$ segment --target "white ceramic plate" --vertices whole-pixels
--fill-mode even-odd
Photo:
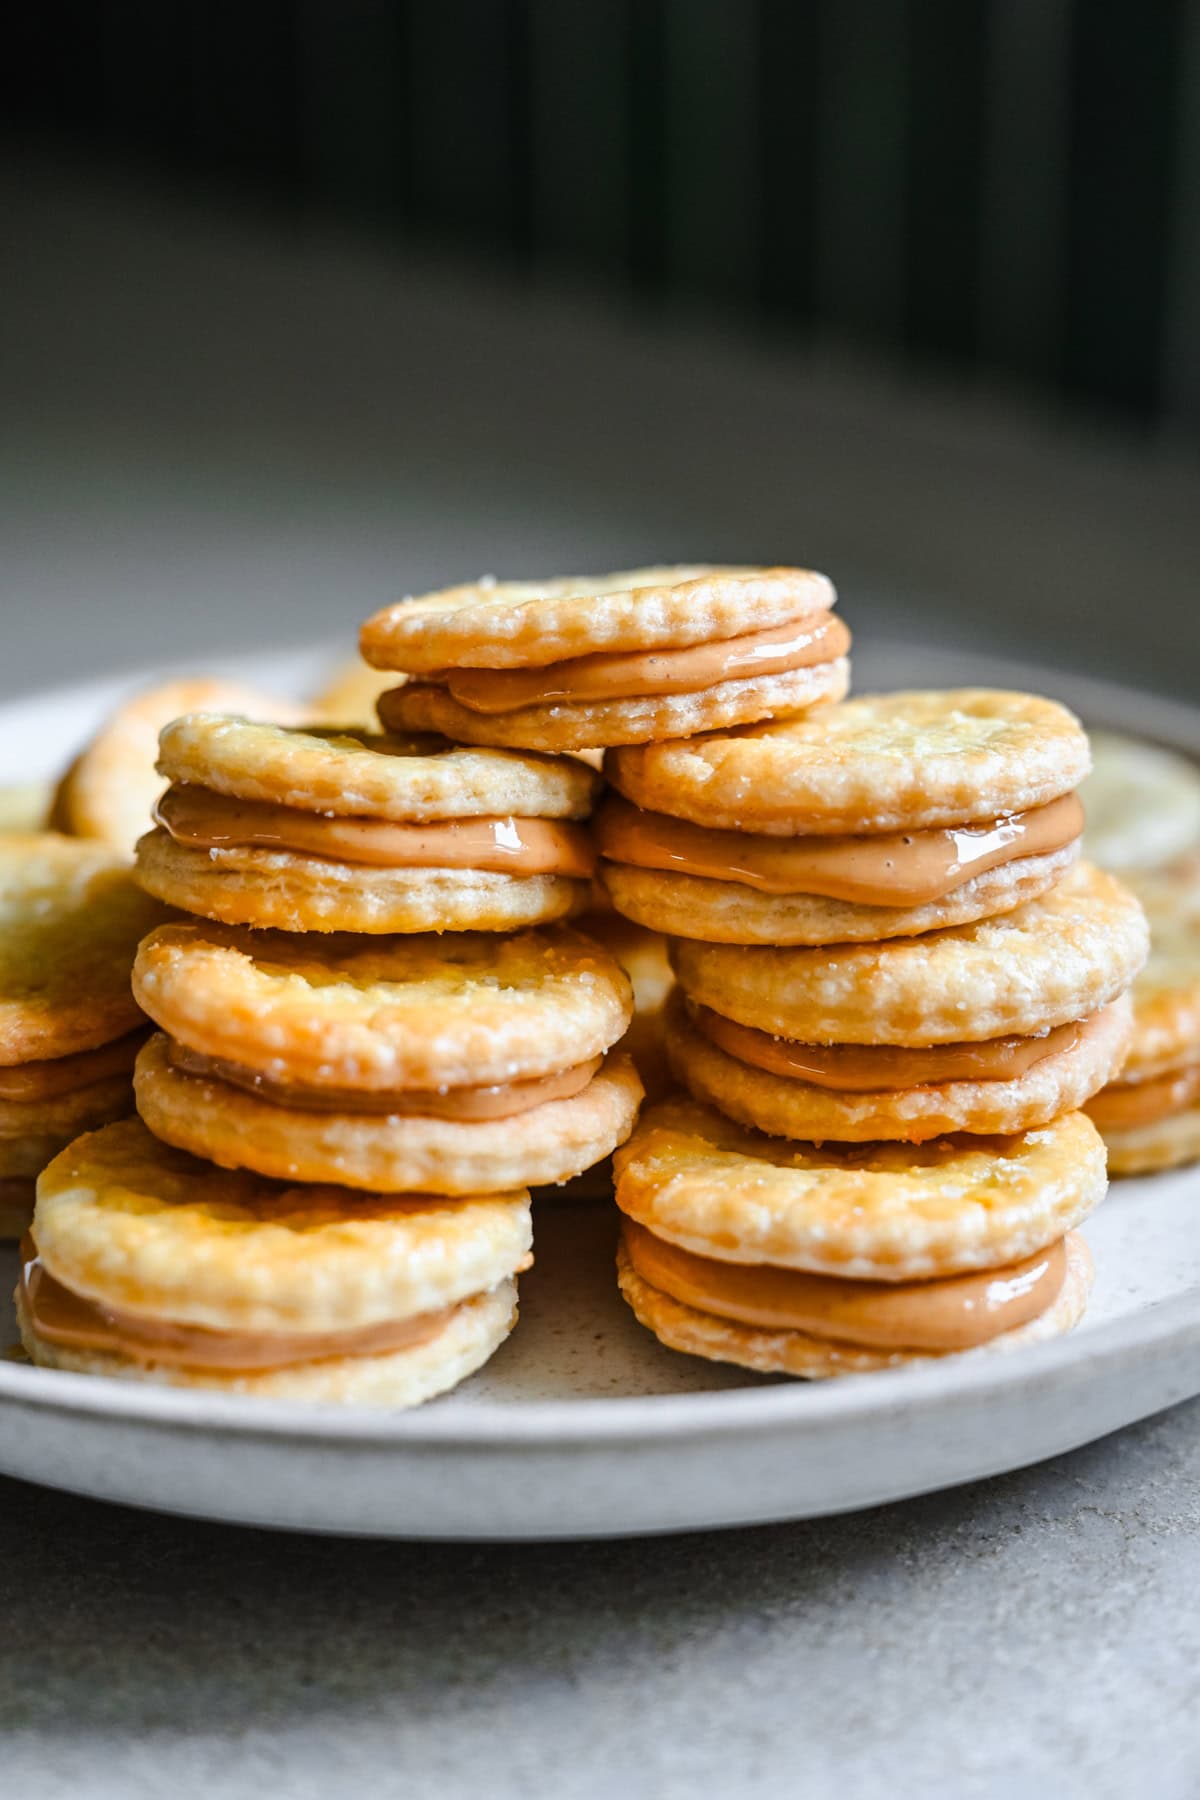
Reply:
[[[0,1365],[0,1470],[73,1491],[180,1513],[280,1527],[404,1537],[521,1538],[582,1537],[731,1525],[848,1510],[1004,1471],[1079,1445],[1200,1391],[1200,1171],[1118,1184],[1087,1230],[1099,1273],[1087,1320],[1071,1337],[1005,1357],[966,1356],[918,1369],[812,1385],[764,1380],[666,1352],[636,1324],[616,1294],[612,1271],[613,1217],[607,1205],[547,1205],[537,1218],[537,1267],[521,1282],[521,1326],[488,1367],[453,1395],[413,1414],[328,1410],[238,1400]],[[967,681],[1035,688],[1064,698],[1093,722],[1155,738],[1200,755],[1200,712],[1124,689],[982,658],[878,645],[855,656],[858,688]],[[60,690],[0,710],[0,782],[30,779],[57,768],[119,692],[149,678]],[[241,661],[233,673],[303,692],[337,650]],[[1,1272],[8,1292],[13,1255]]]

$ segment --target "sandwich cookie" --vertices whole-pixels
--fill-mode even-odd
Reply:
[[[416,1190],[455,1196],[566,1181],[609,1154],[634,1126],[643,1089],[628,1055],[614,1050],[633,1014],[629,980],[603,948],[567,927],[543,928],[501,937],[479,934],[378,940],[336,937],[319,941],[199,924],[165,926],[141,945],[134,973],[135,993],[160,1030],[139,1054],[135,1079],[138,1111],[155,1136],[227,1168],[248,1168],[264,1176],[393,1193]]]
[[[1126,876],[1145,908],[1152,936],[1149,960],[1133,987],[1134,1025],[1129,1055],[1116,1080],[1090,1102],[1087,1110],[1108,1143],[1110,1168],[1116,1175],[1152,1172],[1200,1160],[1200,856],[1192,855],[1160,871]]]
[[[416,679],[379,699],[379,715],[389,729],[435,729],[464,742],[559,750],[643,743],[803,712],[818,702],[840,699],[847,691],[849,632],[831,612],[835,590],[824,576],[798,568],[656,567],[601,577],[532,583],[487,581],[441,591],[389,607],[364,624],[360,640],[363,656],[375,667],[403,671]]]
[[[174,680],[139,693],[118,707],[62,776],[55,791],[50,820],[52,827],[69,835],[99,839],[131,857],[138,838],[151,827],[154,805],[166,786],[156,767],[161,728],[180,715],[201,710],[234,713],[277,722],[300,723],[303,715],[293,703],[217,677]]]
[[[1184,756],[1154,744],[1103,731],[1090,733],[1093,767],[1080,792],[1086,811],[1085,854],[1096,863],[1115,872],[1153,871],[1200,848],[1200,767]]]
[[[669,743],[609,751],[604,769],[616,792],[601,805],[595,824],[600,879],[618,910],[642,924],[675,935],[726,943],[808,945],[906,936],[963,924],[1011,909],[1052,887],[1078,857],[1084,815],[1073,790],[1089,767],[1087,737],[1074,717],[1053,701],[984,689],[871,696],[818,710],[811,716]]]
[[[516,1321],[516,1274],[531,1264],[528,1195],[516,1191],[454,1204],[424,1196],[356,1196],[324,1187],[291,1187],[213,1168],[158,1142],[136,1119],[82,1137],[56,1158],[40,1179],[32,1232],[24,1241],[16,1303],[22,1342],[33,1361],[45,1367],[276,1398],[398,1407],[415,1405],[456,1385],[493,1355]]]
[[[1076,1229],[1105,1194],[1104,1144],[1084,1114],[1068,1113],[1043,1129],[997,1139],[945,1138],[921,1148],[874,1144],[860,1149],[785,1145],[744,1129],[690,1101],[669,1101],[648,1113],[632,1140],[615,1156],[617,1202],[624,1216],[617,1268],[621,1291],[640,1321],[670,1348],[766,1372],[816,1377],[875,1370],[973,1350],[1006,1350],[1062,1333],[1082,1316],[1091,1282],[1091,1258]]]
[[[227,923],[316,932],[504,931],[563,917],[585,905],[594,857],[584,824],[600,782],[596,772],[575,759],[456,747],[436,735],[389,736],[348,729],[291,729],[203,712],[175,720],[162,734],[158,767],[171,783],[156,809],[157,827],[137,844],[138,874],[148,891],[190,912]]]
[[[163,909],[139,890],[122,858],[105,846],[46,833],[0,837],[0,1235],[14,1235],[26,1226],[32,1206],[32,1180],[51,1158],[81,1132],[133,1112],[132,1070],[146,1025],[130,990],[130,972],[139,938],[164,918]]]
[[[889,1140],[920,1143],[954,1131],[987,1134],[1027,1131],[1083,1104],[1120,1070],[1132,1031],[1128,989],[1146,957],[1149,936],[1141,906],[1114,878],[1082,863],[1049,893],[999,917],[916,938],[822,948],[744,947],[679,939],[672,950],[680,991],[667,1008],[667,1042],[673,1068],[692,1093],[743,1123],[775,1135],[815,1142]]]

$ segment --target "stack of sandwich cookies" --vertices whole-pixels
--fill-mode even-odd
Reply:
[[[226,1167],[249,1168],[264,1176],[392,1193],[416,1191],[455,1195],[566,1181],[607,1156],[632,1130],[643,1089],[628,1054],[613,1049],[628,1028],[634,1004],[628,978],[603,948],[568,927],[547,927],[506,935],[468,933],[377,940],[339,936],[317,940],[204,924],[164,926],[140,947],[134,973],[134,992],[160,1030],[140,1052],[136,1075],[138,1112],[158,1138]]]
[[[604,768],[613,789],[594,821],[601,881],[618,910],[644,925],[683,937],[735,944],[814,945],[886,939],[961,925],[1011,909],[1051,888],[1078,857],[1084,815],[1073,791],[1089,767],[1087,735],[1064,707],[1032,696],[984,689],[865,697],[821,709],[811,716],[669,743],[610,750]]]
[[[48,833],[0,837],[0,1236],[21,1235],[32,1212],[34,1179],[47,1162],[80,1133],[133,1111],[132,1071],[146,1025],[131,994],[130,971],[139,938],[164,917],[163,910],[137,888],[124,861],[105,846]]]
[[[23,1343],[34,1362],[46,1367],[270,1397],[397,1406],[415,1405],[456,1385],[491,1357],[516,1322],[516,1274],[532,1260],[529,1197],[521,1191],[477,1197],[470,1205],[418,1196],[362,1196],[351,1210],[343,1193],[315,1186],[289,1187],[217,1169],[159,1143],[138,1120],[129,1120],[83,1137],[56,1158],[41,1178],[34,1232],[24,1243],[17,1309]]]
[[[148,891],[187,911],[223,922],[306,932],[504,931],[566,917],[586,904],[594,855],[585,826],[600,780],[576,758],[457,747],[434,735],[383,735],[351,730],[293,729],[203,712],[178,719],[161,733],[159,769],[170,783],[156,810],[157,826],[138,843],[138,876]]]
[[[737,569],[696,566],[647,569],[602,577],[531,583],[485,581],[400,602],[367,621],[360,638],[367,662],[414,678],[379,699],[379,715],[389,730],[434,730],[464,743],[563,751],[652,742],[798,713],[846,694],[850,635],[831,611],[835,592],[825,577],[799,568]]]
[[[1084,1104],[1120,1070],[1132,1031],[1128,989],[1147,954],[1147,930],[1139,904],[1113,877],[1080,863],[1050,892],[1000,916],[918,937],[824,947],[746,947],[681,939],[672,948],[679,986],[667,1008],[667,1042],[673,1068],[691,1092],[743,1123],[776,1135],[812,1142],[890,1140],[920,1143],[950,1132],[1026,1132]]]
[[[1163,869],[1126,876],[1144,906],[1150,929],[1150,957],[1133,988],[1134,1029],[1128,1057],[1117,1078],[1090,1102],[1088,1110],[1107,1142],[1110,1168],[1114,1174],[1148,1173],[1200,1160],[1200,855],[1184,856]]]
[[[639,1320],[672,1349],[771,1373],[817,1378],[873,1370],[969,1351],[1011,1349],[1070,1330],[1084,1311],[1091,1280],[1091,1257],[1075,1229],[1102,1199],[1106,1184],[1103,1143],[1084,1114],[1071,1113],[1040,1130],[996,1139],[946,1138],[925,1146],[801,1147],[762,1137],[691,1101],[669,1101],[650,1111],[615,1159],[617,1202],[624,1216],[617,1271],[621,1290]]]

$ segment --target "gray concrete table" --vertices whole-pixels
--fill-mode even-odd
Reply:
[[[738,345],[707,325],[670,334],[575,294],[546,299],[363,249],[190,216],[164,202],[31,165],[0,175],[5,363],[0,426],[0,697],[92,672],[341,633],[385,599],[434,580],[699,555],[807,560],[834,571],[855,628],[1004,650],[1192,694],[1200,658],[1200,524],[1194,460],[930,385]],[[431,1547],[290,1538],[147,1516],[0,1482],[0,1785],[12,1794],[123,1800],[264,1795],[792,1796],[1193,1796],[1199,1789],[1200,1408],[1192,1404],[1043,1468],[851,1519],[686,1539],[543,1548]]]

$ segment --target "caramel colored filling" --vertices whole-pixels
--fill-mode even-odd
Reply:
[[[702,691],[722,682],[771,675],[827,662],[842,656],[850,646],[850,633],[841,620],[823,611],[753,634],[676,649],[592,654],[539,667],[502,670],[479,668],[450,670],[444,677],[452,698],[472,711],[488,714],[501,714],[541,705],[677,695]]]
[[[155,806],[154,818],[178,842],[202,848],[248,847],[281,850],[371,867],[465,869],[525,876],[550,874],[588,879],[594,866],[594,853],[586,827],[574,822],[536,818],[492,817],[410,824],[368,818],[329,816],[259,801],[233,798],[196,785],[171,786]]]
[[[77,1091],[98,1082],[123,1073],[132,1073],[134,1061],[146,1035],[144,1027],[98,1048],[54,1059],[40,1060],[12,1066],[0,1067],[0,1101],[39,1102]]]
[[[1014,860],[1063,849],[1081,834],[1084,810],[1073,793],[1034,810],[975,825],[869,836],[784,838],[726,829],[712,829],[670,816],[643,810],[616,796],[608,797],[594,820],[595,845],[602,856],[637,867],[743,884],[760,892],[777,895],[804,894],[858,904],[892,906],[935,902],[977,875]]]
[[[1114,1083],[1105,1088],[1088,1103],[1085,1110],[1100,1129],[1124,1130],[1151,1125],[1185,1110],[1200,1098],[1200,1063],[1189,1068],[1140,1083]]]
[[[997,1039],[924,1047],[801,1044],[737,1023],[706,1007],[689,1002],[689,1013],[696,1027],[719,1048],[744,1063],[776,1075],[839,1092],[867,1092],[900,1090],[959,1081],[1015,1081],[1043,1059],[1075,1048],[1099,1014],[1086,1021],[1068,1023],[1036,1036],[1009,1036]]]
[[[337,1358],[392,1354],[430,1341],[449,1323],[454,1306],[399,1321],[387,1321],[354,1331],[323,1333],[232,1332],[131,1316],[81,1296],[55,1279],[42,1265],[32,1236],[26,1236],[21,1247],[20,1289],[33,1330],[45,1342],[74,1349],[118,1355],[130,1361],[227,1374],[260,1372]]]
[[[881,1350],[952,1352],[970,1349],[1042,1316],[1056,1300],[1065,1279],[1066,1257],[1063,1241],[1020,1262],[995,1270],[911,1283],[856,1281],[763,1265],[740,1265],[698,1255],[659,1238],[631,1219],[622,1221],[626,1249],[635,1270],[648,1284],[684,1304],[717,1317],[768,1330],[798,1330],[818,1339]]]
[[[314,1112],[393,1117],[417,1117],[467,1121],[481,1121],[516,1116],[548,1102],[568,1098],[582,1091],[602,1066],[602,1054],[563,1071],[540,1077],[487,1086],[421,1090],[373,1091],[277,1081],[249,1067],[195,1051],[168,1038],[168,1056],[172,1066],[186,1074],[230,1084],[273,1104]]]

